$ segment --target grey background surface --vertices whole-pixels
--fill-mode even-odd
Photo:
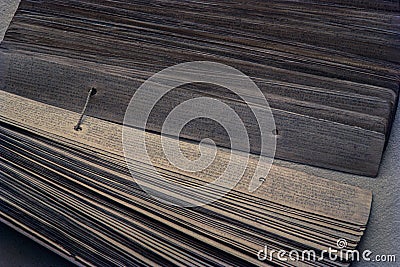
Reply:
[[[353,266],[400,266],[400,148],[400,110],[398,110],[391,136],[382,163],[379,176],[376,178],[370,178],[352,175],[328,170],[286,162],[276,160],[276,164],[287,166],[294,168],[329,179],[372,190],[373,194],[373,205],[370,220],[365,234],[358,250],[362,251],[367,249],[372,251],[374,255],[396,255],[397,263],[388,263],[364,262],[354,263]],[[52,252],[44,248],[5,225],[0,223],[0,266],[66,266],[71,264]],[[0,0],[0,42],[3,38],[4,34],[13,15],[18,6],[19,0]]]

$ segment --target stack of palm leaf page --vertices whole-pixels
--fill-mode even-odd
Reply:
[[[53,0],[23,0],[0,46],[0,219],[6,223],[79,265],[114,266],[348,266],[352,259],[345,253],[356,248],[366,228],[372,200],[371,192],[314,176],[275,163],[257,191],[249,192],[248,188],[260,151],[260,131],[249,107],[257,106],[258,101],[246,102],[226,88],[203,83],[189,84],[176,88],[163,97],[153,110],[146,126],[146,145],[153,164],[138,160],[133,167],[135,175],[157,188],[158,182],[151,172],[154,167],[162,178],[186,186],[188,194],[197,194],[196,187],[211,181],[207,170],[198,173],[179,170],[163,155],[160,134],[164,121],[173,108],[183,101],[205,96],[220,100],[239,113],[248,132],[251,152],[246,170],[240,182],[224,197],[204,206],[185,208],[160,202],[142,190],[127,167],[122,140],[124,114],[132,97],[143,82],[157,72],[176,64],[195,61],[211,61],[234,67],[250,77],[260,89],[270,105],[276,123],[276,158],[366,176],[376,176],[397,106],[400,76],[399,30],[399,1],[302,0],[298,1],[203,1]],[[182,130],[180,149],[190,158],[198,158],[198,142],[208,137],[217,144],[218,159],[212,163],[213,170],[224,171],[230,156],[230,140],[221,125],[201,118]],[[97,90],[88,103],[81,131],[74,130],[91,87]],[[301,257],[303,251],[314,251],[317,257]],[[290,259],[288,253],[295,251],[300,255],[298,260]],[[285,256],[265,253],[272,250],[287,252]],[[335,257],[321,252],[336,248]],[[133,129],[138,135],[143,129]],[[131,150],[139,144],[132,143]]]

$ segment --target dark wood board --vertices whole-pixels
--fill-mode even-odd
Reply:
[[[203,60],[223,63],[236,68],[252,78],[260,88],[271,106],[277,127],[277,158],[363,175],[376,176],[386,141],[389,136],[399,92],[399,27],[396,1],[262,1],[97,1],[83,0],[53,1],[35,1],[23,0],[0,47],[3,80],[0,89],[72,111],[81,111],[88,90],[94,86],[99,92],[89,105],[86,114],[121,124],[127,104],[142,82],[158,71],[178,63]],[[193,86],[176,89],[162,103],[148,126],[149,130],[160,131],[164,117],[170,111],[173,101],[203,96],[218,97],[236,110],[244,109],[243,103],[228,91],[210,86]],[[254,122],[250,120],[245,124],[249,133],[255,136],[251,141],[251,152],[258,153],[260,149]],[[204,129],[205,125],[200,122],[195,130],[185,129],[183,136],[197,141],[201,140],[197,129]],[[226,136],[210,134],[220,146],[230,146]],[[250,116],[247,111],[241,115],[246,118]]]

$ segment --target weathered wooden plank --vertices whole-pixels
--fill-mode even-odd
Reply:
[[[395,13],[386,10],[395,10],[396,1],[324,1],[323,8],[315,1],[184,1],[92,1],[86,0],[54,1],[22,1],[1,47],[3,77],[1,86],[3,90],[77,112],[82,108],[87,90],[94,85],[99,92],[90,104],[86,114],[121,124],[129,100],[143,81],[164,68],[187,61],[204,60],[222,63],[239,69],[254,80],[270,104],[280,134],[277,140],[277,158],[364,175],[376,176],[385,144],[389,136],[399,92],[399,32]],[[227,90],[211,86],[192,85],[175,90],[162,103],[148,126],[150,130],[160,131],[163,119],[174,103],[199,96],[210,96],[223,100],[249,120],[245,123],[252,140],[251,144],[252,152],[257,153],[260,149],[256,139],[259,132],[239,98]],[[206,129],[199,121],[193,132],[186,128],[182,135],[199,142],[198,129]],[[222,146],[230,146],[225,136],[215,129],[214,139]]]
[[[328,108],[323,105],[314,104],[266,94],[267,99],[271,105],[278,132],[276,157],[280,158],[365,175],[377,174],[384,144],[386,131],[388,122],[376,115],[368,115],[336,108]],[[122,123],[131,96],[140,85],[142,80],[121,77],[100,72],[89,71],[69,65],[50,63],[30,57],[15,55],[11,55],[13,64],[6,81],[8,85],[5,90],[69,110],[80,112],[84,104],[87,94],[87,89],[94,85],[99,92],[91,99],[86,114],[110,121]],[[243,120],[250,138],[251,152],[260,153],[259,129],[254,117],[244,103],[233,101],[235,96],[227,97],[227,91],[220,88],[208,88],[207,93],[195,86],[194,90],[183,88],[172,91],[156,107],[157,115],[150,117],[147,125],[149,130],[160,132],[165,118],[174,107],[181,102],[193,98],[210,95],[221,99],[235,110]],[[218,131],[208,132],[210,125],[203,121],[197,121],[195,128],[184,128],[182,136],[199,141],[208,136],[224,147],[230,147],[230,140],[224,132]],[[21,70],[28,79],[24,79],[18,74]],[[379,105],[380,101],[371,101],[371,110],[373,104]],[[46,87],[43,86],[43,80],[46,80]],[[211,124],[216,130],[217,125]]]
[[[159,264],[163,265],[174,264],[190,265],[194,262],[201,265],[268,266],[272,263],[281,266],[348,266],[347,262],[324,260],[286,262],[277,257],[263,262],[258,260],[257,253],[266,245],[271,249],[298,250],[313,249],[317,251],[335,247],[338,238],[346,238],[349,249],[354,249],[360,240],[368,220],[372,193],[361,189],[309,175],[277,165],[273,166],[265,182],[257,191],[250,193],[247,188],[252,172],[248,171],[236,187],[223,198],[205,206],[191,209],[185,209],[155,201],[133,183],[129,172],[126,168],[121,138],[122,126],[91,117],[86,117],[86,124],[92,126],[80,132],[70,130],[79,114],[4,92],[0,94],[4,102],[1,111],[0,137],[2,141],[0,148],[4,158],[0,163],[1,185],[2,193],[0,205],[8,220],[21,223],[36,233],[46,233],[46,238],[56,244],[83,264],[103,265],[108,264]],[[198,185],[197,181],[208,181],[211,177],[186,173],[173,168],[156,152],[153,156],[159,171],[165,179],[175,179],[179,183]],[[159,152],[158,134],[148,133],[149,151]],[[149,166],[137,161],[137,175],[147,175]],[[183,150],[193,153],[197,144],[181,141]],[[222,150],[218,161],[229,158],[229,151]],[[251,157],[248,169],[252,168],[257,157]]]
[[[258,260],[259,252],[266,246],[273,250],[294,251],[315,250],[319,257],[322,250],[337,249],[338,240],[345,239],[347,250],[356,248],[366,228],[372,201],[371,192],[310,175],[274,163],[267,177],[259,177],[260,186],[254,191],[249,190],[260,154],[260,135],[276,137],[278,158],[369,176],[376,176],[398,102],[400,73],[398,1],[303,0],[299,1],[215,1],[46,0],[23,0],[0,48],[0,191],[0,218],[27,231],[34,237],[82,265],[179,266],[349,266],[350,258],[332,260],[325,256],[318,260],[284,261],[275,254],[263,261]],[[132,162],[124,149],[134,150],[141,145],[137,142],[122,144],[124,116],[130,100],[142,83],[155,73],[167,67],[189,61],[214,61],[234,67],[249,76],[258,86],[271,107],[276,127],[261,133],[251,109],[260,111],[269,108],[260,104],[259,95],[246,88],[247,102],[225,88],[208,84],[187,84],[173,90],[157,103],[146,126],[146,148],[150,163],[142,155]],[[179,147],[188,158],[195,159],[201,154],[197,142],[210,137],[216,144],[217,157],[206,169],[196,172],[180,169],[165,156],[160,135],[163,123],[174,108],[184,101],[208,96],[228,105],[239,117],[248,131],[251,154],[241,154],[248,164],[243,172],[230,172],[242,178],[223,198],[213,199],[225,186],[215,186],[199,192],[198,187],[211,182],[228,166],[231,156],[229,138],[222,126],[205,119],[196,120],[180,133]],[[156,201],[146,189],[168,198],[190,203],[192,196],[211,201],[203,206],[183,208]],[[81,131],[74,131],[84,104],[88,103]],[[130,128],[132,136],[141,135],[142,129]],[[96,94],[88,98],[88,90],[96,88]],[[173,81],[180,77],[168,76],[164,80]],[[178,190],[170,184],[184,186]]]

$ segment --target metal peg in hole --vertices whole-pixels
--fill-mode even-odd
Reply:
[[[80,131],[82,130],[81,125],[83,121],[84,115],[88,105],[89,101],[91,97],[92,96],[93,96],[97,93],[97,89],[93,88],[91,88],[88,93],[87,99],[83,109],[80,117],[78,121],[78,122],[74,128],[75,131]]]

